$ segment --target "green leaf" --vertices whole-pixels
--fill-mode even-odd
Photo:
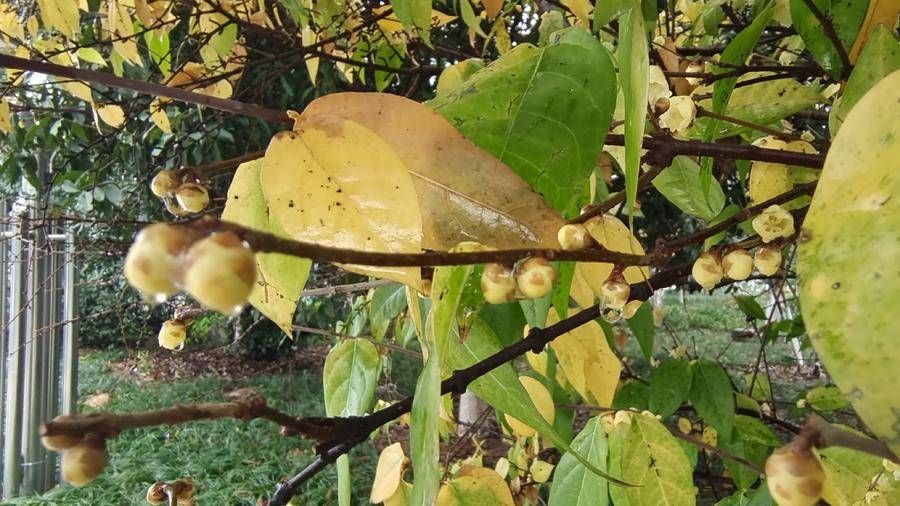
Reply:
[[[758,16],[727,45],[720,58],[720,63],[736,65],[743,65],[751,53],[762,32],[772,17],[773,7],[769,4]],[[717,80],[714,84],[712,107],[714,113],[721,114],[725,111],[732,93],[737,82],[737,77],[730,77]],[[711,187],[713,158],[705,157],[701,159],[701,187],[705,193]],[[702,140],[710,141],[715,138],[720,120],[714,118],[708,125]],[[717,74],[731,72],[733,68],[725,66],[714,66],[713,73]]]
[[[458,0],[460,15],[466,25],[481,37],[486,39],[488,37],[481,28],[481,18],[475,14],[473,7],[469,0]]]
[[[758,419],[742,415],[738,415],[735,419],[735,429],[730,440],[719,439],[719,446],[735,455],[742,457],[762,467],[769,452],[769,447],[778,446],[782,444],[777,438],[772,430]],[[742,489],[748,489],[759,480],[759,471],[749,466],[730,459],[723,459],[723,463],[730,472],[735,482],[736,486]]]
[[[727,441],[731,436],[735,413],[735,405],[732,386],[728,375],[719,363],[705,359],[692,363],[693,375],[691,390],[688,398],[700,416],[709,424],[716,428],[721,438]]]
[[[873,481],[883,469],[880,458],[852,449],[837,447],[831,447],[818,451],[826,476],[826,485],[822,496],[831,504],[867,504],[866,497]],[[882,504],[897,504],[886,501]]]
[[[595,31],[598,31],[599,29],[620,16],[630,9],[634,7],[634,0],[604,0],[596,3],[593,15],[593,26]]]
[[[161,30],[152,30],[146,32],[144,35],[150,57],[158,67],[165,78],[170,77],[172,55],[170,49],[170,41],[169,34]],[[116,58],[118,53],[114,52],[111,58]]]
[[[755,124],[769,125],[823,101],[817,84],[803,84],[793,79],[778,79],[734,88],[724,114]],[[724,121],[718,121],[713,125],[714,118],[701,117],[695,119],[694,123],[687,133],[688,138],[714,140],[754,132],[751,128]],[[765,73],[748,73],[738,79],[738,83],[766,75]],[[713,108],[713,97],[698,101],[698,106],[708,109]]]
[[[372,404],[380,370],[380,355],[373,344],[363,339],[349,339],[339,343],[331,350],[326,358],[323,371],[324,395],[327,416],[333,417],[362,416]],[[351,481],[348,457],[344,455],[339,458],[337,463],[338,475],[339,505],[344,506],[351,504]]]
[[[772,448],[781,446],[784,443],[777,437],[772,429],[758,418],[745,415],[735,415],[735,429],[740,438],[758,445]]]
[[[655,333],[655,321],[653,315],[652,305],[649,301],[645,301],[630,319],[626,320],[629,327],[636,337],[645,358],[648,360],[652,357]]]
[[[850,405],[850,401],[837,387],[831,386],[819,386],[808,391],[805,396],[807,401],[812,408],[818,411],[832,411],[845,408]]]
[[[106,60],[104,58],[96,49],[89,47],[82,47],[77,50],[76,53],[79,59],[84,61],[105,67],[107,66]]]
[[[678,156],[673,159],[672,164],[661,172],[652,182],[653,186],[674,205],[687,214],[697,217],[706,221],[711,221],[720,214],[724,207],[725,201],[725,196],[718,182],[714,181],[708,192],[704,192],[701,184],[700,169],[699,165],[689,157],[683,156]]]
[[[769,493],[768,486],[763,481],[756,490],[739,490],[734,494],[716,503],[716,506],[777,506]]]
[[[674,414],[681,405],[688,398],[691,388],[693,375],[689,362],[682,360],[670,360],[665,362],[653,371],[649,389],[649,410],[665,419]]]
[[[543,417],[533,403],[528,393],[519,381],[517,374],[510,363],[506,363],[481,376],[470,384],[469,388],[492,407],[521,421],[536,430],[564,452],[572,453],[574,457],[592,472],[611,481],[621,483],[621,481],[593,465],[583,456],[574,450]],[[448,362],[452,369],[464,369],[501,350],[498,339],[488,325],[479,318],[474,318],[463,341],[457,336],[451,336],[448,354]]]
[[[662,424],[653,417],[635,413],[632,417],[629,430],[623,441],[621,452],[621,470],[623,478],[637,486],[624,488],[624,493],[629,505],[637,506],[652,505],[692,505],[696,503],[691,466],[685,453],[676,439]]]
[[[211,38],[208,44],[222,60],[228,57],[237,40],[238,28],[236,23],[229,23],[217,34]]]
[[[806,0],[790,0],[790,10],[794,28],[804,41],[807,49],[824,69],[836,79],[842,78],[845,69],[834,42],[827,36],[822,24],[806,4]],[[854,43],[858,31],[866,15],[869,0],[812,0],[821,12],[831,21],[840,43],[846,52]]]
[[[615,104],[615,73],[608,53],[601,43],[582,29],[571,28],[553,33],[550,44],[543,48],[521,43],[491,64],[472,75],[457,87],[428,103],[473,142],[505,163],[542,195],[551,206],[566,214],[574,214],[586,198],[585,181],[594,167],[611,120]]]
[[[566,318],[568,314],[569,302],[571,286],[574,275],[575,267],[575,262],[556,262],[554,265],[558,276],[551,295],[551,302],[558,315],[562,318]]]
[[[278,325],[286,335],[292,336],[293,317],[300,294],[306,282],[312,262],[307,259],[274,253],[256,253],[255,257],[261,283],[255,285],[249,299],[250,304]],[[269,208],[260,185],[260,177],[261,159],[241,164],[236,170],[229,188],[226,203],[221,218],[252,229],[271,233],[283,237],[287,236],[277,221],[269,215]]]
[[[609,504],[608,491],[608,482],[590,471],[571,454],[567,453],[562,456],[554,471],[554,478],[550,488],[549,506],[605,506]],[[589,419],[581,431],[572,442],[572,448],[597,468],[607,472],[608,441],[601,425],[599,415]]]
[[[648,385],[640,381],[630,381],[623,384],[616,393],[611,407],[616,410],[627,409],[645,410],[649,408],[649,399],[650,391]]]
[[[552,294],[550,294],[538,299],[526,299],[519,301],[521,307],[525,316],[527,324],[533,328],[543,328],[546,324],[548,313],[552,303]]]
[[[900,403],[896,385],[897,367],[897,315],[900,311],[900,281],[896,269],[900,248],[897,232],[900,228],[900,172],[896,169],[900,155],[900,128],[894,104],[900,103],[900,73],[900,69],[878,82],[853,108],[831,145],[803,228],[809,239],[798,246],[799,295],[805,323],[810,339],[836,386],[850,398],[854,408],[866,425],[896,453],[900,452],[900,424],[895,423]]]
[[[541,14],[541,22],[538,28],[539,36],[538,46],[546,46],[550,42],[550,38],[552,34],[565,28],[566,22],[561,12],[557,10],[550,10]]]
[[[441,384],[439,357],[432,351],[433,345],[429,350],[429,356],[417,382],[411,414],[410,431],[410,442],[413,472],[415,477],[412,494],[413,498],[411,504],[433,504],[438,492],[440,484],[439,450],[439,430],[440,382]]]
[[[631,223],[637,192],[637,187],[640,170],[641,149],[646,119],[649,81],[649,61],[647,37],[644,25],[644,21],[639,2],[635,1],[632,8],[622,18],[620,24],[620,44],[618,58],[619,70],[624,98],[625,120],[625,164],[626,207]]]
[[[458,340],[456,314],[466,281],[473,270],[473,265],[439,267],[435,269],[432,281],[432,307],[425,324],[425,349],[428,358],[417,382],[411,417],[411,450],[415,480],[413,490],[413,504],[432,504],[436,497],[440,484],[439,447],[439,424],[441,371],[451,364],[448,349],[452,342]]]
[[[370,328],[372,335],[375,339],[380,340],[384,338],[392,320],[398,316],[407,306],[405,287],[399,283],[395,285],[381,286],[374,290],[370,304],[369,311]]]
[[[436,95],[441,96],[458,86],[476,72],[484,68],[485,64],[484,60],[479,58],[470,58],[454,64],[444,69],[439,76],[436,87]]]
[[[900,68],[900,42],[889,29],[882,25],[878,25],[871,32],[868,39],[859,56],[841,97],[835,104],[829,118],[829,125],[832,135],[836,135],[847,114],[865,93],[879,81],[894,71]]]
[[[432,8],[432,4],[430,0],[391,0],[391,5],[395,14],[410,35],[417,36],[430,45],[431,12]],[[460,0],[464,2],[468,0]]]
[[[739,295],[734,297],[735,301],[743,313],[750,319],[763,320],[764,322],[767,318],[763,309],[753,296]]]

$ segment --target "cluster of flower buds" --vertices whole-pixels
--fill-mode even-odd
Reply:
[[[818,504],[821,497],[826,477],[823,467],[811,450],[793,442],[774,451],[767,459],[765,465],[766,482],[773,498],[779,506],[812,506]]]
[[[126,257],[124,271],[129,283],[143,294],[146,299],[155,302],[161,302],[181,289],[185,290],[205,307],[227,314],[233,314],[245,303],[251,292],[256,278],[256,265],[254,253],[244,241],[231,231],[216,232],[199,239],[196,231],[188,227],[161,223],[148,226],[139,233]]]
[[[150,186],[153,194],[163,199],[168,211],[176,216],[180,216],[203,211],[209,204],[209,197],[208,190],[193,176],[182,171],[162,170],[153,177]]]
[[[762,275],[771,276],[777,273],[782,263],[781,248],[765,245],[758,248],[752,258],[748,251],[740,248],[732,249],[723,254],[718,251],[713,250],[702,253],[695,261],[692,268],[692,275],[696,282],[707,290],[711,290],[725,277],[738,281],[747,279],[751,274],[754,267]]]
[[[90,482],[102,473],[108,461],[108,457],[105,438],[94,434],[89,434],[83,437],[69,434],[55,434],[51,435],[43,434],[42,443],[48,450],[62,452],[60,469],[63,480],[75,486],[82,486]],[[62,422],[73,418],[67,415],[62,415],[55,418],[53,422]]]
[[[540,298],[550,293],[557,276],[555,269],[547,260],[541,257],[530,257],[520,262],[514,269],[500,264],[486,264],[481,279],[481,289],[487,303],[494,304],[499,304],[513,301],[518,298],[525,298],[529,299]]]

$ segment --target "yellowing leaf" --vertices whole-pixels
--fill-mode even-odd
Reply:
[[[548,423],[553,424],[555,416],[555,407],[550,393],[547,389],[540,381],[528,376],[520,376],[519,381],[528,393],[532,401],[541,415]],[[538,431],[531,427],[511,416],[507,414],[505,416],[507,422],[518,437],[530,437],[535,435]]]
[[[408,506],[410,500],[412,496],[412,485],[405,481],[401,480],[400,484],[397,488],[393,495],[384,501],[384,506]]]
[[[8,36],[13,39],[24,40],[24,25],[20,22],[17,10],[12,6],[5,4],[0,5],[0,30],[5,35],[0,35],[0,37]]]
[[[851,63],[855,64],[857,59],[869,36],[874,28],[880,25],[885,27],[891,29],[896,25],[899,7],[895,0],[871,0],[868,5],[866,16],[854,42],[849,52],[849,56]]]
[[[853,407],[868,427],[896,453],[900,452],[900,425],[896,421],[900,406],[896,385],[896,315],[900,309],[900,279],[896,271],[896,260],[900,254],[900,176],[896,170],[900,152],[900,127],[894,106],[900,101],[900,70],[896,70],[871,88],[848,114],[829,150],[803,227],[805,240],[799,244],[798,269],[803,317],[812,343],[837,386],[851,400]]]
[[[545,483],[549,479],[554,467],[552,464],[537,459],[533,461],[529,470],[534,481],[538,483]]]
[[[108,65],[102,55],[95,49],[88,47],[84,47],[78,49],[76,53],[79,59],[85,61],[99,65],[106,67]]]
[[[37,0],[38,7],[40,11],[42,21],[45,26],[50,28],[55,29],[67,37],[72,37],[78,34],[80,30],[80,12],[79,14],[77,3],[71,1],[49,0]]]
[[[395,494],[401,481],[406,459],[401,444],[398,441],[383,449],[379,457],[376,469],[375,476],[370,494],[370,502],[374,503],[385,502]]]
[[[98,105],[95,110],[100,119],[106,124],[115,128],[121,127],[125,122],[125,114],[121,107],[117,105],[111,104],[109,105]]]
[[[89,103],[93,103],[92,92],[90,87],[83,82],[77,81],[68,81],[70,82],[59,83],[60,87],[72,95]]]
[[[138,49],[138,47],[135,41],[131,39],[127,39],[119,41],[113,41],[112,44],[114,51],[125,60],[137,66],[142,66],[143,64]]]
[[[482,468],[486,472],[478,472],[470,470],[470,474],[456,478],[442,486],[435,502],[435,506],[470,506],[480,504],[496,506],[514,506],[515,504],[510,491],[505,481],[494,471]]]
[[[415,189],[403,163],[394,150],[375,134],[358,123],[326,115],[305,119],[300,131],[278,133],[271,142],[262,163],[261,183],[270,212],[289,237],[335,247],[387,252],[421,252],[421,220],[416,204]],[[405,268],[345,266],[354,271],[397,281],[420,288],[421,278],[419,268]]]
[[[309,56],[305,58],[305,62],[311,83],[315,84],[317,80],[318,69],[319,65],[319,57],[311,57]],[[301,41],[304,46],[308,46],[316,42],[317,38],[316,32],[311,28],[307,26],[304,26],[301,32]]]
[[[425,105],[395,95],[372,93],[337,93],[315,100],[308,106],[299,120],[301,127],[306,119],[320,113],[328,113],[360,123],[378,136],[391,147],[403,161],[415,187],[423,226],[422,245],[426,249],[447,250],[461,242],[474,241],[494,248],[557,247],[556,233],[563,222],[561,217],[511,169],[464,137],[446,120]]]
[[[628,504],[639,505],[696,505],[692,475],[693,468],[680,444],[664,426],[652,416],[634,413],[631,418],[630,427],[624,439],[621,455],[621,475],[622,479],[637,486],[620,488],[614,484],[611,489],[624,494],[628,500]]]
[[[577,25],[582,26],[587,28],[590,27],[591,15],[593,11],[593,5],[586,0],[561,0],[561,3],[565,6],[577,17],[578,21]]]
[[[644,250],[640,243],[629,230],[627,226],[617,218],[609,214],[605,214],[591,219],[585,225],[591,235],[598,244],[612,251],[636,254],[644,254]],[[577,263],[572,288],[572,296],[581,307],[587,307],[587,297],[584,291],[584,285],[588,286],[597,298],[601,298],[601,287],[612,271],[613,264],[605,263]],[[649,277],[649,269],[645,267],[632,266],[625,268],[623,273],[627,282],[632,284],[641,282]]]
[[[156,98],[151,102],[150,107],[151,119],[158,128],[167,134],[171,134],[172,132],[170,121],[164,109],[162,102],[159,98]]]
[[[273,253],[257,253],[255,257],[258,271],[258,280],[249,298],[249,302],[258,310],[278,325],[286,335],[291,336],[293,319],[299,296],[306,282],[311,264],[311,260]],[[286,235],[280,225],[271,215],[260,185],[260,172],[263,161],[255,160],[240,165],[236,171],[229,188],[225,208],[222,214],[222,219],[240,224],[253,229],[267,232],[282,236]]]
[[[0,98],[0,131],[6,133],[10,133],[12,129],[11,116],[10,108],[9,104],[5,98]]]
[[[567,380],[584,399],[601,406],[610,406],[618,383],[621,370],[621,363],[614,353],[610,350],[599,323],[592,321],[551,341],[550,345],[556,354],[559,366],[565,374]],[[546,324],[551,325],[560,321],[558,314],[551,307]]]
[[[503,6],[504,0],[481,0],[485,13],[488,18],[493,18],[497,16],[500,12]]]

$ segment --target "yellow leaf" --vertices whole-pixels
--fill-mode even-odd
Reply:
[[[311,83],[316,84],[319,64],[319,57],[306,57],[305,62],[309,75]],[[301,32],[301,41],[304,46],[309,46],[317,41],[317,34],[313,29],[307,26],[304,26]]]
[[[10,133],[12,129],[11,115],[10,108],[9,104],[5,98],[0,98],[0,131],[6,133]]]
[[[125,114],[121,107],[117,105],[98,105],[95,110],[102,121],[108,125],[116,128],[121,127],[125,122]]]
[[[422,219],[422,247],[435,250],[448,250],[460,242],[473,241],[493,248],[558,247],[556,236],[563,220],[529,185],[504,164],[469,141],[441,116],[426,106],[400,96],[377,93],[336,93],[314,100],[304,111],[299,121],[301,125],[308,118],[320,113],[333,114],[362,124],[390,145],[403,161],[414,183]]]
[[[407,506],[412,498],[412,485],[402,479],[398,488],[393,495],[384,501],[384,506]]]
[[[899,13],[900,7],[896,0],[870,0],[868,7],[866,17],[849,52],[849,56],[851,63],[855,64],[857,59],[869,36],[874,28],[879,25],[883,25],[887,28],[892,30],[896,23]]]
[[[586,0],[561,0],[561,3],[565,6],[578,18],[578,23],[575,25],[586,27],[590,27],[591,18],[591,14],[593,10],[591,3]]]
[[[172,132],[170,121],[159,98],[155,98],[150,105],[150,109],[151,119],[158,128],[167,134],[171,134]]]
[[[77,81],[68,81],[70,82],[59,83],[60,87],[72,95],[89,103],[93,103],[91,88],[83,82]]]
[[[17,10],[11,6],[3,4],[5,5],[0,5],[0,31],[5,35],[0,35],[0,38],[10,37],[12,39],[24,40],[24,26],[21,22]]]
[[[500,12],[503,6],[504,0],[480,0],[485,10],[484,11],[488,18],[493,18],[497,16]]]
[[[585,223],[586,228],[597,243],[611,251],[635,254],[644,254],[644,249],[625,224],[615,217],[609,214],[593,218]],[[601,297],[601,287],[612,271],[613,265],[608,263],[577,263],[575,279],[580,279],[578,289],[582,290],[581,280],[588,285],[597,298]],[[641,282],[649,278],[649,269],[645,267],[630,266],[625,269],[623,273],[627,282],[632,284]],[[579,297],[583,297],[583,293],[579,292]]]
[[[49,0],[37,0],[38,7],[40,11],[42,21],[45,26],[56,30],[67,37],[72,37],[76,35],[80,32],[80,16],[77,3],[71,1]]]
[[[405,465],[406,459],[401,444],[396,442],[382,450],[376,468],[375,476],[369,498],[371,503],[387,502],[398,490]]]
[[[610,406],[618,383],[621,370],[621,363],[614,353],[610,350],[599,323],[592,321],[553,340],[550,345],[556,354],[559,366],[564,373],[567,380],[585,400],[601,406]],[[546,324],[551,325],[560,321],[558,314],[551,307]]]
[[[484,473],[479,472],[459,477],[443,485],[438,494],[435,504],[437,506],[469,506],[477,504],[482,504],[496,506],[514,506],[515,504],[510,491],[505,481],[495,472],[484,468]]]
[[[416,204],[415,189],[402,161],[386,142],[358,123],[326,115],[320,115],[304,121],[301,132],[278,132],[268,147],[261,169],[261,184],[271,213],[289,237],[334,247],[371,251],[412,253],[421,251],[421,219]],[[418,288],[422,285],[419,268],[405,268],[346,266],[349,270],[394,280]]]
[[[540,381],[528,376],[520,376],[519,381],[528,393],[533,403],[543,418],[552,425],[555,417],[555,407],[550,393],[547,389]],[[515,434],[520,437],[530,437],[536,434],[536,430],[515,418],[505,413],[505,419]]]
[[[115,41],[112,43],[113,49],[118,54],[127,61],[137,66],[144,66],[140,56],[136,42],[132,39],[125,39],[127,40]]]
[[[311,264],[311,260],[273,253],[257,253],[255,256],[258,274],[258,280],[249,297],[249,302],[258,310],[278,325],[287,336],[293,336],[293,318],[300,294],[305,285]],[[278,236],[287,236],[278,224],[271,216],[260,185],[261,160],[254,160],[240,165],[235,172],[228,193],[225,208],[222,214],[222,220],[231,221],[256,230],[266,231]]]
[[[538,483],[545,483],[549,478],[553,470],[554,466],[550,463],[535,459],[532,463],[529,471],[530,471],[533,480]]]
[[[104,67],[108,65],[105,60],[101,54],[95,49],[88,47],[84,47],[77,50],[77,55],[79,59],[85,61],[99,65]]]

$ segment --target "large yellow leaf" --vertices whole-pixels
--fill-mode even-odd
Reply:
[[[461,242],[470,241],[497,248],[518,248],[531,246],[558,247],[556,232],[563,222],[561,217],[511,169],[464,137],[445,119],[426,106],[400,96],[376,93],[337,93],[315,100],[304,111],[299,121],[301,126],[313,116],[326,113],[355,121],[372,131],[392,147],[403,161],[415,186],[423,224],[422,245],[426,249],[447,250]]]
[[[415,189],[403,162],[391,147],[371,131],[358,123],[327,115],[320,115],[305,120],[299,131],[279,133],[272,139],[262,163],[261,184],[271,213],[289,237],[334,247],[371,251],[412,253],[421,251],[421,220],[416,203]],[[345,266],[353,271],[394,280],[415,287],[420,287],[421,279],[419,268]]]
[[[585,225],[591,235],[597,243],[612,251],[635,254],[645,254],[642,246],[621,220],[609,214],[605,214],[591,219]],[[601,287],[612,271],[614,264],[604,263],[577,263],[573,282],[573,297],[577,294],[576,300],[581,307],[587,307],[582,303],[587,300],[584,294],[584,285],[588,286],[597,298],[601,298]],[[649,268],[645,267],[632,266],[624,269],[623,273],[627,282],[632,284],[641,282],[649,278]]]
[[[79,33],[80,29],[80,15],[78,9],[77,3],[71,1],[49,0],[37,0],[38,5],[44,26],[50,28],[55,29],[67,37],[71,37]]]
[[[109,105],[100,105],[96,107],[97,114],[104,123],[115,128],[121,127],[125,122],[125,114],[121,107],[117,105],[111,104]]]
[[[534,378],[527,376],[520,376],[519,381],[528,393],[530,398],[541,415],[549,424],[553,424],[555,416],[555,406],[550,393],[542,383]],[[515,434],[520,437],[530,437],[535,435],[537,431],[523,422],[506,413],[505,418]]]
[[[850,400],[864,423],[896,453],[900,455],[900,395],[897,388],[897,314],[900,309],[900,277],[897,270],[897,260],[900,256],[900,173],[897,169],[900,158],[900,124],[897,120],[897,105],[900,101],[900,73],[900,69],[884,78],[864,95],[848,114],[829,151],[803,227],[798,253],[799,295],[804,320],[812,343],[835,383]]]
[[[377,464],[375,476],[370,494],[370,502],[375,503],[384,502],[391,498],[395,493],[400,485],[403,472],[406,460],[401,444],[397,442],[386,447],[382,450]]]
[[[274,253],[257,253],[255,257],[259,276],[256,284],[248,300],[253,306],[279,326],[288,336],[292,335],[293,318],[299,296],[306,282],[311,264],[311,260]],[[281,236],[286,236],[279,224],[272,218],[260,185],[260,169],[263,161],[255,160],[240,165],[236,171],[229,188],[225,208],[222,214],[222,219],[240,224],[247,227]]]
[[[565,374],[567,380],[585,400],[601,406],[610,406],[618,383],[621,370],[621,364],[618,358],[609,348],[602,329],[598,323],[592,321],[551,341],[550,346],[556,354],[560,367]],[[547,320],[547,325],[551,325],[560,321],[558,314],[551,307]]]
[[[435,502],[435,506],[470,506],[475,505],[514,506],[515,502],[505,481],[494,470],[483,468],[471,468],[464,474],[442,486]]]
[[[170,134],[172,133],[171,124],[164,107],[164,105],[158,97],[151,100],[150,109],[151,119],[157,127],[165,133]]]

